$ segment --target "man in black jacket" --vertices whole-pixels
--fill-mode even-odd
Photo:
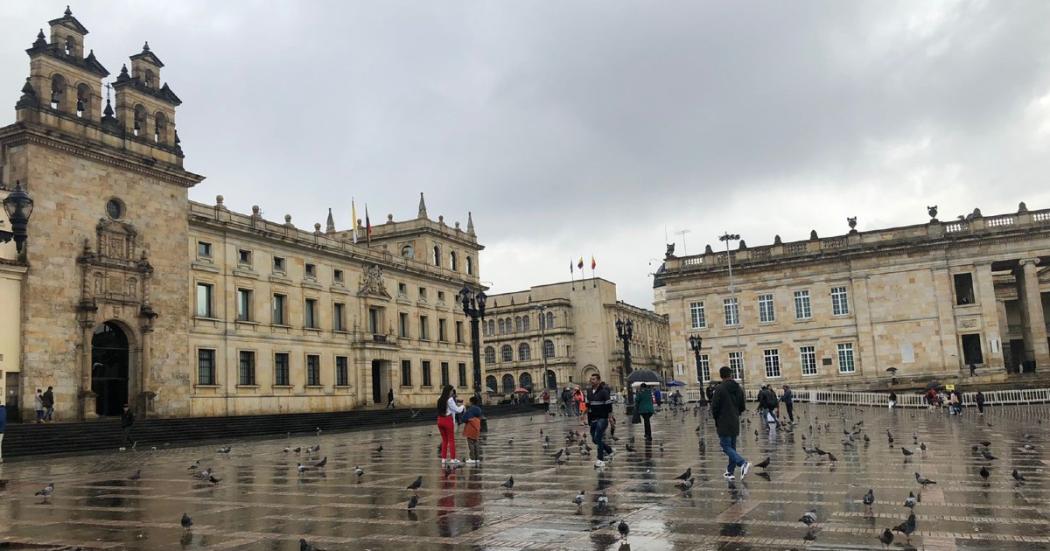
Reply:
[[[586,392],[588,421],[590,425],[590,431],[592,439],[597,449],[597,460],[594,467],[604,467],[604,460],[607,454],[611,454],[613,450],[604,442],[604,434],[608,426],[608,420],[612,407],[611,393],[608,386],[602,381],[600,375],[596,373],[590,377],[591,388]]]
[[[716,388],[711,399],[711,410],[716,423],[716,429],[721,447],[729,460],[724,477],[728,480],[734,480],[734,473],[737,466],[741,468],[740,480],[744,478],[752,465],[738,453],[735,448],[740,426],[739,415],[745,411],[745,397],[742,389],[732,377],[732,370],[726,366],[722,366],[719,371],[722,381]]]
[[[121,426],[123,434],[123,446],[127,446],[130,440],[132,427],[135,421],[134,413],[130,409],[128,404],[123,404],[123,411],[121,415]]]

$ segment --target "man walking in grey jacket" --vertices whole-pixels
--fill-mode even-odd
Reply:
[[[731,481],[735,479],[734,473],[736,468],[741,467],[740,478],[742,481],[752,465],[736,451],[736,441],[739,434],[740,421],[738,416],[745,411],[745,398],[742,388],[732,377],[732,370],[726,366],[722,366],[719,372],[722,380],[713,393],[711,403],[711,411],[716,423],[716,431],[719,437],[720,446],[729,460],[724,477]]]

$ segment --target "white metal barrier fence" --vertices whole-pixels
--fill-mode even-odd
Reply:
[[[821,404],[836,404],[866,406],[888,406],[888,393],[821,390],[792,390],[794,401]],[[1050,403],[1050,389],[1036,389],[1003,390],[984,392],[985,405],[1004,405]],[[923,394],[912,392],[897,393],[897,407],[928,407]],[[699,402],[701,389],[688,389],[683,394],[687,402]],[[976,405],[976,392],[963,392],[962,397],[963,404],[967,406]],[[747,389],[746,396],[748,401],[755,401],[757,397],[757,390]]]

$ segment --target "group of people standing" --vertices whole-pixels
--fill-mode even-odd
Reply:
[[[464,425],[463,434],[468,444],[468,457],[467,464],[475,465],[480,464],[482,458],[481,445],[481,435],[483,427],[484,416],[480,407],[481,403],[479,396],[475,394],[469,398],[469,406],[464,405],[457,397],[455,389],[450,385],[445,385],[437,402],[437,424],[441,438],[441,444],[439,448],[439,455],[442,465],[457,466],[463,463],[457,458],[455,443],[455,435],[457,422]]]
[[[44,393],[38,388],[34,397],[34,407],[36,415],[36,423],[52,422],[53,418],[55,401],[53,387],[49,386]]]

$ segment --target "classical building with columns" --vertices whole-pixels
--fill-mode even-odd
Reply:
[[[577,281],[534,286],[522,291],[490,295],[482,330],[484,343],[482,354],[487,373],[486,388],[507,395],[520,386],[538,393],[544,388],[552,389],[587,381],[592,373],[598,373],[616,388],[623,387],[623,344],[617,337],[615,322],[632,320],[634,329],[630,344],[633,369],[650,369],[667,379],[672,377],[666,319],[652,311],[633,306],[617,299],[616,285],[599,277]]]
[[[1016,212],[984,217],[979,210],[957,220],[939,221],[935,207],[929,207],[930,221],[916,225],[861,232],[851,228],[848,234],[819,238],[814,231],[806,241],[782,242],[778,235],[771,246],[748,247],[742,240],[732,252],[714,252],[709,246],[703,254],[678,257],[670,250],[655,279],[656,310],[669,317],[674,364],[693,367],[696,359],[686,340],[694,334],[703,338],[699,370],[704,381],[715,375],[719,366],[732,366],[750,384],[770,383],[843,388],[883,387],[895,377],[899,380],[952,377],[968,373],[971,363],[984,375],[1050,368],[1045,310],[1050,289],[1050,210],[1029,211],[1023,202]]]
[[[187,192],[205,178],[186,169],[176,126],[176,109],[182,101],[162,78],[163,63],[147,43],[112,80],[113,100],[102,97],[103,81],[110,73],[85,45],[86,28],[67,10],[29,47],[30,71],[16,107],[16,122],[0,129],[0,196],[20,183],[35,200],[25,257],[18,259],[0,244],[0,300],[12,322],[0,324],[0,380],[16,390],[22,412],[31,414],[33,390],[54,386],[58,420],[119,414],[125,402],[148,416],[203,416],[340,410],[383,406],[391,389],[399,405],[431,405],[445,381],[466,391],[483,379],[472,370],[468,319],[457,309],[456,294],[463,286],[479,287],[479,245],[470,214],[465,227],[429,217],[421,194],[415,218],[395,221],[392,215],[367,229],[356,220],[340,231],[330,210],[327,223],[298,228],[287,215],[279,223],[265,219],[257,206],[251,213],[232,212],[219,195],[213,205],[189,201]]]

